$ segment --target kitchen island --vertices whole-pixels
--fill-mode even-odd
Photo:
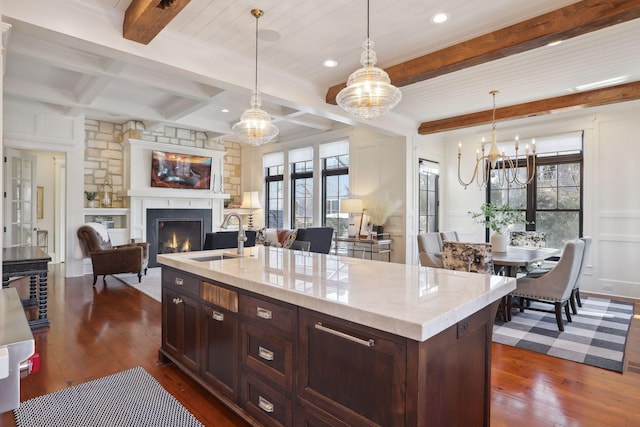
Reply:
[[[326,426],[383,425],[390,426],[489,425],[491,336],[494,317],[500,299],[515,288],[515,279],[288,250],[280,248],[258,246],[246,249],[243,257],[232,251],[209,251],[158,255],[158,262],[163,265],[162,283],[163,333],[160,359],[174,363],[252,424],[272,426]]]

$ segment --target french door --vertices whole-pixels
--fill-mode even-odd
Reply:
[[[3,242],[5,247],[34,245],[36,241],[36,157],[14,149],[6,148],[4,158],[4,222],[3,226],[4,236]]]

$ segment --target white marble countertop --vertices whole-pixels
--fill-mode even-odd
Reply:
[[[419,341],[424,341],[492,303],[515,289],[517,283],[513,278],[366,260],[334,255],[317,254],[272,247],[257,246],[245,249],[245,256],[239,257],[234,249],[157,255],[158,263],[275,299]],[[220,260],[206,260],[221,254],[235,258]]]

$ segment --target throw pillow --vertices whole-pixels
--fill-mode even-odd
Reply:
[[[281,229],[277,229],[277,240],[281,247],[288,248],[290,247],[297,234],[297,230]]]
[[[264,227],[262,228],[257,230],[256,235],[256,244],[264,244],[264,243],[266,239],[266,227]]]

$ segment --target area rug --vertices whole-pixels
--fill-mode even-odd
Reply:
[[[21,403],[18,409],[13,410],[17,427],[70,427],[74,426],[97,427],[128,426],[133,427],[164,427],[168,426],[199,427],[204,426],[190,413],[150,375],[141,366],[26,401]]]
[[[634,308],[632,303],[593,297],[581,297],[583,307],[578,307],[578,314],[572,316],[572,322],[567,324],[565,316],[564,333],[558,330],[554,314],[527,310],[521,313],[514,309],[511,322],[496,321],[493,328],[493,341],[499,343],[533,351],[622,373],[625,348],[628,331]],[[531,306],[538,306],[548,310],[552,305],[534,302]]]
[[[121,274],[114,276],[119,280],[160,302],[161,300],[161,266],[147,269],[147,274],[142,276],[142,280],[139,284],[137,274]]]

